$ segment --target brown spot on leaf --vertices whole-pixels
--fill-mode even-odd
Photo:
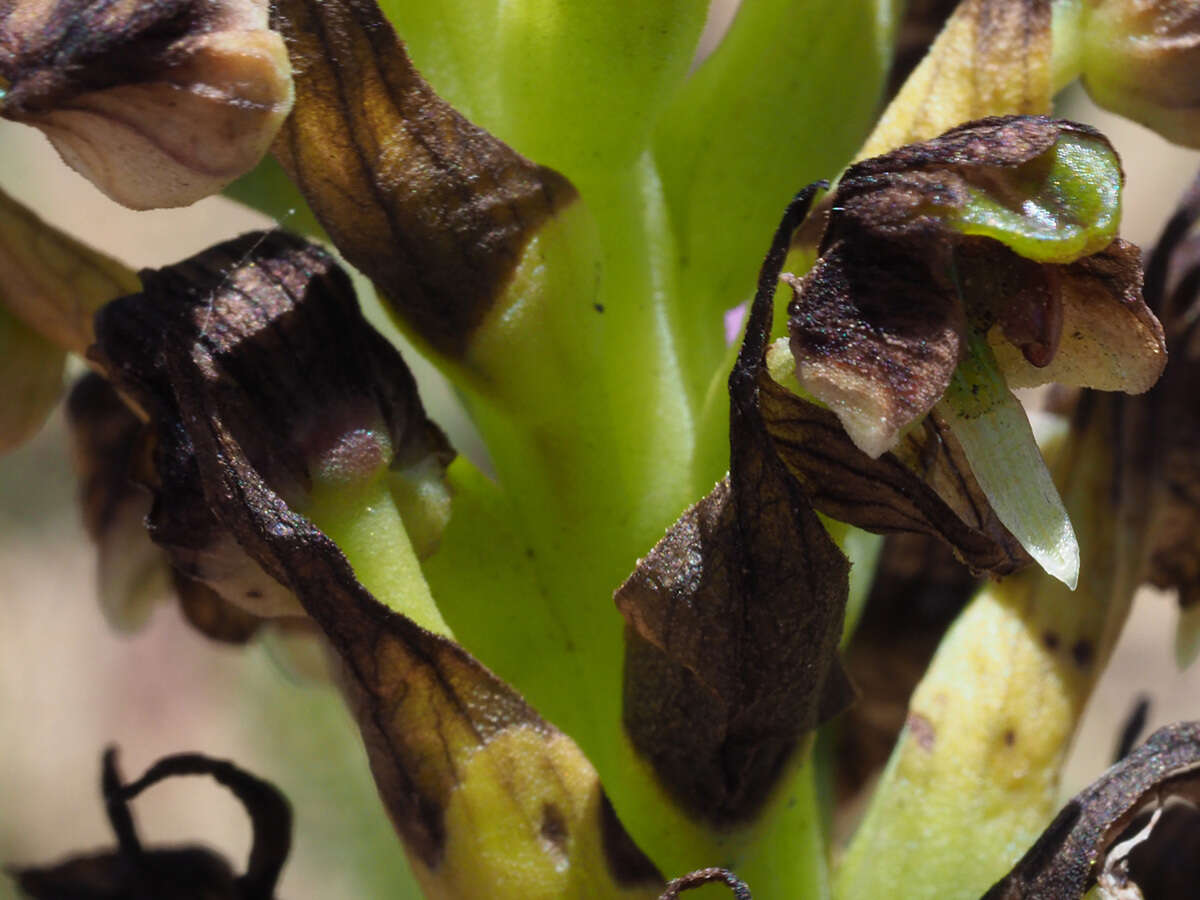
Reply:
[[[1056,651],[1060,647],[1061,640],[1058,634],[1047,630],[1043,635],[1043,643],[1046,648],[1052,652]]]
[[[558,854],[565,856],[567,850],[568,830],[566,821],[561,810],[549,803],[544,803],[542,809],[542,817],[540,829],[540,835],[545,842],[553,847]]]
[[[926,751],[931,751],[936,738],[936,734],[933,724],[925,716],[915,712],[909,712],[906,721],[906,726],[919,746]]]
[[[1080,668],[1085,668],[1091,664],[1094,659],[1095,653],[1095,646],[1089,641],[1084,639],[1080,639],[1073,644],[1070,651],[1073,660]]]
[[[1016,741],[1016,731],[1012,728],[1007,728],[1003,733],[1002,738],[1003,742],[1006,747],[1011,747],[1015,745]]]

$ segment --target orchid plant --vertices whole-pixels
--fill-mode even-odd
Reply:
[[[568,0],[166,0],[157,3],[25,0],[0,4],[0,114],[43,130],[61,157],[115,201],[136,208],[184,205],[220,191],[277,217],[290,229],[240,235],[177,265],[135,273],[0,197],[0,369],[20,389],[0,412],[0,447],[13,447],[36,430],[58,399],[66,353],[91,365],[67,400],[83,485],[85,522],[100,548],[102,605],[115,625],[135,628],[165,585],[200,634],[237,644],[285,630],[321,647],[359,727],[377,789],[425,897],[672,897],[690,888],[772,898],[1132,896],[1141,853],[1168,797],[1197,799],[1200,724],[1162,730],[1056,815],[1058,774],[1078,721],[1141,582],[1176,588],[1193,605],[1200,585],[1195,239],[1200,195],[1187,197],[1151,255],[1118,237],[1123,176],[1116,149],[1091,126],[1050,118],[1054,94],[1078,77],[1098,101],[1196,147],[1200,8],[1177,0],[963,0],[898,91],[887,86],[898,34],[896,5],[878,0],[745,0],[714,52],[695,63],[708,0],[614,4]],[[229,764],[182,754],[126,786],[108,754],[102,783],[117,849],[15,874],[29,896],[166,897],[270,897],[287,854],[291,818],[277,790]],[[958,613],[912,694],[905,724],[846,847],[829,837],[854,732],[855,671],[906,646],[872,641],[872,614],[931,580],[911,559],[939,559]],[[174,774],[211,774],[246,803],[256,842],[244,876],[216,856],[142,847],[126,803],[144,788]],[[487,459],[459,455],[426,410],[404,358],[359,311],[377,298],[414,346],[448,377],[487,447]],[[1033,425],[1011,389],[1055,383]]]

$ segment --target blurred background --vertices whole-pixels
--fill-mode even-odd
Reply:
[[[134,778],[161,755],[187,750],[229,758],[280,786],[295,805],[296,841],[279,894],[286,898],[405,897],[412,891],[402,852],[374,792],[356,731],[332,689],[292,677],[261,645],[235,650],[206,641],[183,623],[175,606],[163,606],[137,635],[117,635],[105,624],[95,600],[95,555],[81,529],[69,450],[60,412],[31,444],[0,460],[0,862],[12,865],[42,864],[74,852],[111,845],[98,788],[100,752],[115,743],[126,778]],[[184,210],[136,213],[117,207],[61,164],[42,136],[29,129],[0,122],[0,186],[51,222],[135,267],[169,264],[239,232],[273,223],[218,197]],[[1093,779],[1110,763],[1118,732],[1140,693],[1153,700],[1147,730],[1177,719],[1200,718],[1200,666],[1179,673],[1172,650],[1176,612],[1172,597],[1145,591],[1093,699],[1061,788],[1065,798]],[[1172,147],[1138,126],[1106,116],[1075,92],[1064,100],[1062,113],[1100,126],[1120,150],[1128,177],[1124,237],[1148,245],[1200,163],[1200,156]],[[250,838],[248,820],[231,796],[207,779],[176,779],[153,789],[135,804],[142,835],[147,843],[197,841],[217,847],[241,867]],[[410,352],[428,407],[461,443],[470,434],[446,385]],[[16,896],[10,881],[0,876],[0,900]]]

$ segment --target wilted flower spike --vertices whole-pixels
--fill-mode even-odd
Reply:
[[[255,166],[265,153],[292,104],[290,67],[281,37],[268,29],[266,0],[170,0],[150,3],[89,0],[37,0],[10,4],[0,15],[0,75],[9,83],[0,103],[0,114],[43,130],[65,160],[115,201],[136,209],[186,205],[217,191]]]
[[[1053,95],[1081,72],[1096,95],[1187,141],[1195,127],[1196,3],[1171,0],[969,0],[908,3],[947,22],[851,164],[880,101],[902,4],[867,0],[646,0],[629,16],[591,0],[0,0],[0,116],[43,129],[62,157],[132,207],[190,203],[253,166],[231,194],[334,245],[364,278],[354,282],[325,249],[276,230],[245,235],[177,264],[134,275],[0,196],[0,377],[20,394],[0,407],[0,448],[30,434],[53,400],[64,353],[86,356],[95,373],[79,380],[68,404],[89,533],[101,547],[101,600],[118,626],[136,626],[159,594],[209,639],[264,647],[339,687],[408,869],[378,854],[332,894],[459,900],[670,900],[687,892],[823,900],[980,896],[1031,843],[1054,813],[1062,762],[1140,580],[1180,590],[1182,648],[1200,647],[1200,534],[1196,362],[1200,357],[1198,189],[1151,263],[1143,302],[1139,250],[1117,237],[1124,179],[1114,146],[1090,127],[1047,118]],[[142,845],[127,800],[164,776],[203,772],[248,786],[229,766],[188,754],[166,760],[128,787],[107,757],[103,786],[118,849],[17,876],[36,897],[270,900],[290,839],[260,825],[246,876],[212,853]],[[1109,839],[1156,790],[1196,800],[1196,736],[1189,725],[1131,755],[1132,779],[1075,803],[997,891],[1072,900],[1094,879],[1124,889],[1128,841]],[[879,655],[905,636],[891,622],[863,641],[864,597],[890,590],[879,534],[939,540],[957,593],[989,575],[943,638],[924,634],[921,659],[903,679]],[[887,693],[895,750],[844,853],[828,833],[851,816],[828,801],[847,761],[834,740],[857,691]],[[375,292],[411,344],[450,382],[483,445],[458,458],[422,403],[412,371],[358,308],[355,288]],[[1070,390],[1074,424],[1045,428],[1012,389],[1047,382],[1136,393],[1156,385],[1170,345],[1174,373],[1143,399]],[[693,52],[707,13],[737,7],[714,52]],[[747,301],[759,247],[790,187],[824,176],[788,204]],[[723,312],[746,309],[740,353],[720,341]],[[289,819],[271,792],[250,787],[278,823]],[[789,285],[785,335],[776,332],[780,283]],[[1143,834],[1159,835],[1170,814],[1154,811]],[[321,795],[341,807],[360,805],[333,786]]]

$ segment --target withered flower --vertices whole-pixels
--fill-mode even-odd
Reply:
[[[124,449],[125,475],[142,483],[154,498],[147,519],[151,538],[168,552],[175,569],[258,617],[300,614],[295,596],[247,555],[228,526],[210,511],[188,433],[170,425],[178,416],[178,401],[171,389],[170,359],[159,349],[167,339],[187,348],[196,339],[207,355],[205,373],[228,408],[242,448],[297,509],[311,505],[316,486],[380,470],[414,540],[427,555],[446,521],[449,498],[441,476],[453,454],[438,428],[424,416],[411,375],[396,351],[364,321],[347,277],[322,250],[279,232],[246,235],[169,269],[142,272],[143,292],[113,302],[98,315],[95,360],[150,419],[141,438],[143,459]],[[75,417],[97,416],[97,402],[80,403]]]
[[[1152,386],[1166,361],[1161,329],[1141,300],[1137,248],[1114,238],[1119,216],[1120,171],[1114,151],[1103,137],[1086,126],[1034,117],[983,120],[956,128],[944,136],[853,165],[837,185],[817,264],[804,278],[789,277],[797,296],[789,308],[791,344],[800,385],[832,408],[860,449],[874,457],[895,446],[902,432],[929,412],[946,391],[960,362],[966,357],[969,332],[986,338],[1010,386],[1029,386],[1050,381],[1138,393]]]
[[[790,348],[800,388],[829,406],[861,452],[875,458],[896,446],[906,431],[936,409],[956,436],[997,516],[1042,567],[1072,586],[1078,578],[1079,550],[1068,519],[1020,407],[1007,389],[1050,382],[1135,393],[1147,390],[1159,377],[1166,360],[1162,329],[1141,298],[1138,248],[1116,238],[1122,177],[1117,157],[1108,142],[1091,128],[1039,117],[984,119],[850,167],[834,193],[816,264],[803,278],[789,277],[796,297],[789,307]]]
[[[747,820],[757,813],[804,735],[848,705],[853,693],[837,655],[848,584],[849,563],[822,526],[805,490],[778,455],[759,406],[775,285],[794,229],[807,214],[816,186],[799,194],[785,214],[763,266],[739,358],[730,377],[730,474],[705,498],[684,513],[614,595],[627,622],[623,722],[636,748],[651,764],[664,785],[690,812],[725,826]]]
[[[101,787],[106,813],[118,842],[115,850],[72,857],[55,865],[13,869],[18,886],[33,900],[63,900],[70,897],[92,900],[127,900],[131,898],[165,900],[270,900],[291,848],[292,814],[288,800],[271,784],[230,763],[197,754],[180,754],[162,758],[133,783],[124,784],[117,768],[115,748],[103,755]],[[237,876],[225,857],[205,847],[189,845],[146,848],[140,839],[128,804],[145,790],[169,778],[206,774],[230,790],[243,806],[251,819],[253,838],[245,873]]]
[[[1079,516],[1089,565],[1079,593],[1015,572],[1033,558],[1072,585],[1079,562],[1075,536],[1011,387],[1045,380],[1144,391],[1163,367],[1163,333],[1140,299],[1137,251],[1116,239],[1121,173],[1111,146],[1088,128],[1043,118],[985,119],[849,168],[814,225],[821,259],[797,287],[788,337],[771,344],[773,303],[790,242],[816,191],[801,192],[774,236],[732,375],[708,314],[741,300],[768,215],[794,184],[838,171],[866,131],[888,68],[886,3],[744,3],[721,49],[684,82],[707,3],[662,0],[615,18],[591,0],[419,3],[331,0],[0,3],[2,113],[42,126],[113,195],[141,206],[201,196],[270,147],[274,158],[238,184],[238,196],[327,235],[457,390],[489,453],[490,472],[458,457],[424,408],[406,364],[363,320],[347,278],[323,250],[277,232],[250,235],[138,279],[67,246],[65,274],[47,296],[36,253],[8,253],[28,289],[0,303],[58,349],[82,351],[101,374],[79,384],[71,401],[89,530],[101,545],[106,606],[129,625],[148,593],[174,592],[195,627],[227,642],[301,622],[347,698],[381,796],[421,887],[431,897],[631,897],[671,896],[712,881],[746,896],[880,896],[880,889],[840,891],[883,842],[919,867],[938,854],[936,838],[916,854],[895,835],[955,834],[984,848],[982,864],[933,870],[918,888],[984,890],[1049,818],[1055,760],[1113,637],[1097,583],[1110,587],[1126,557],[1088,513],[1113,501],[1102,465],[1082,454],[1063,496],[1095,498]],[[854,698],[838,649],[849,640],[876,561],[860,528],[937,540],[1009,605],[998,619],[966,615],[943,645],[901,738],[892,781],[954,794],[981,770],[970,800],[999,812],[975,834],[969,815],[929,816],[891,788],[838,876],[822,839],[822,786],[835,773],[818,730]],[[871,156],[981,115],[1048,112],[1053,92],[1081,63],[1080,5],[1040,0],[964,0],[868,145]],[[794,33],[809,18],[823,29],[821,63],[796,61]],[[3,220],[27,238],[48,230],[19,213]],[[1002,626],[1022,633],[1022,644],[994,639]],[[717,399],[728,375],[729,425]]]
[[[0,76],[6,83],[0,99],[0,115],[35,126],[46,134],[65,161],[115,201],[136,209],[186,205],[218,191],[259,163],[292,105],[290,66],[281,37],[268,29],[266,0],[171,0],[151,3],[86,0],[42,0],[7,4],[0,10]]]

